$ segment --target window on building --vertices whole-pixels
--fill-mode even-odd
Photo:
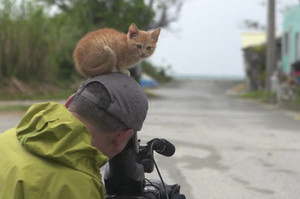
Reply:
[[[295,35],[295,59],[298,60],[299,60],[300,57],[299,52],[299,33],[298,31]]]
[[[284,36],[285,40],[284,38],[285,42],[285,53],[288,57],[289,53],[290,41],[289,42],[290,38],[289,40],[289,34],[287,31],[287,34],[286,32]]]

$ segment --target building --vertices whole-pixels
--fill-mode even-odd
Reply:
[[[282,49],[281,54],[282,56],[281,61],[282,67],[282,71],[287,74],[292,74],[290,73],[294,71],[292,66],[295,62],[300,61],[300,10],[300,6],[299,4],[297,5],[292,7],[286,10],[283,14],[283,20],[282,41]]]
[[[244,49],[249,47],[258,46],[262,45],[266,43],[266,33],[264,32],[246,32],[242,33],[242,49]]]
[[[244,58],[244,63],[246,75],[245,82],[247,91],[259,90],[263,90],[265,86],[266,78],[265,80],[266,68],[266,32],[251,32],[247,33],[242,33],[242,47]],[[275,54],[276,69],[280,63],[281,55],[281,37],[277,35],[275,45],[276,49]]]

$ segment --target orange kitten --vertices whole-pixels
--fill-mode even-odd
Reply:
[[[75,49],[73,56],[76,68],[83,75],[90,77],[105,73],[118,71],[126,74],[130,74],[128,70],[136,64],[142,59],[150,56],[154,52],[160,32],[160,28],[153,31],[143,31],[138,29],[136,25],[132,23],[130,26],[127,34],[108,28],[100,29],[85,35],[78,43]]]

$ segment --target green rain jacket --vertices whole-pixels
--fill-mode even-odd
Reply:
[[[6,131],[0,135],[0,198],[5,199],[105,199],[101,175],[99,168],[107,162],[108,158],[91,145],[91,137],[86,127],[62,105],[50,102],[51,103],[37,104],[30,107],[18,126]]]

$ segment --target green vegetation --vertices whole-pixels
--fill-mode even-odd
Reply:
[[[255,52],[260,53],[265,53],[266,49],[266,45],[257,45],[259,46],[254,46],[252,47]]]
[[[73,50],[78,40],[87,32],[98,28],[107,26],[117,28],[123,31],[127,31],[128,25],[134,21],[143,28],[150,23],[155,14],[141,3],[144,2],[136,0],[130,3],[129,1],[112,1],[110,11],[108,11],[106,2],[97,3],[91,0],[89,4],[84,1],[73,1],[73,6],[54,16],[47,14],[46,10],[41,4],[36,1],[22,1],[21,6],[14,0],[4,0],[2,9],[0,9],[0,40],[2,48],[0,48],[0,61],[1,67],[0,78],[6,78],[15,77],[21,80],[28,81],[45,81],[59,85],[62,82],[72,82],[72,77],[76,76],[77,74],[73,66],[72,56]],[[123,16],[122,21],[118,15]]]
[[[300,106],[300,86],[298,85],[296,85],[295,92],[295,98],[293,102],[294,102],[294,105],[299,106]]]
[[[275,98],[275,94],[270,92],[264,91],[259,91],[255,90],[257,91],[252,91],[245,93],[239,95],[238,97],[246,99],[253,99],[255,100],[262,101],[266,102],[271,100],[272,102]]]
[[[52,100],[67,99],[72,93],[76,92],[68,89],[64,90],[62,89],[61,91],[57,93],[49,92],[41,94],[39,93],[32,93],[28,94],[24,93],[16,93],[9,95],[0,94],[1,98],[1,100]]]
[[[133,22],[143,29],[155,28],[158,26],[166,26],[177,17],[165,15],[168,8],[175,6],[180,7],[180,0],[176,0],[171,3],[167,3],[162,1],[151,1],[152,3],[141,0],[124,0],[106,1],[84,0],[32,0],[28,1],[24,0],[2,0],[0,3],[0,41],[1,45],[0,52],[0,99],[17,98],[17,97],[26,98],[34,95],[38,96],[42,95],[47,99],[47,95],[54,96],[71,88],[74,83],[82,79],[74,69],[72,57],[73,51],[78,40],[86,33],[93,30],[104,27],[110,27],[115,28],[121,31],[127,32],[128,26]],[[22,92],[12,92],[13,88],[7,88],[10,84],[13,78],[27,85],[31,85],[38,88],[41,83],[55,86],[61,90],[53,92],[43,92],[31,93],[23,90]],[[56,8],[56,13],[50,12],[51,8]],[[8,89],[8,95],[3,90]],[[158,73],[162,74],[160,70]]]
[[[24,112],[28,110],[29,106],[30,105],[8,105],[10,106],[5,106],[1,107],[0,105],[0,112]]]
[[[172,79],[173,78],[169,75],[167,73],[168,68],[161,67],[155,66],[151,63],[147,61],[143,61],[141,64],[143,72],[148,74],[160,83],[163,84],[171,81]]]

